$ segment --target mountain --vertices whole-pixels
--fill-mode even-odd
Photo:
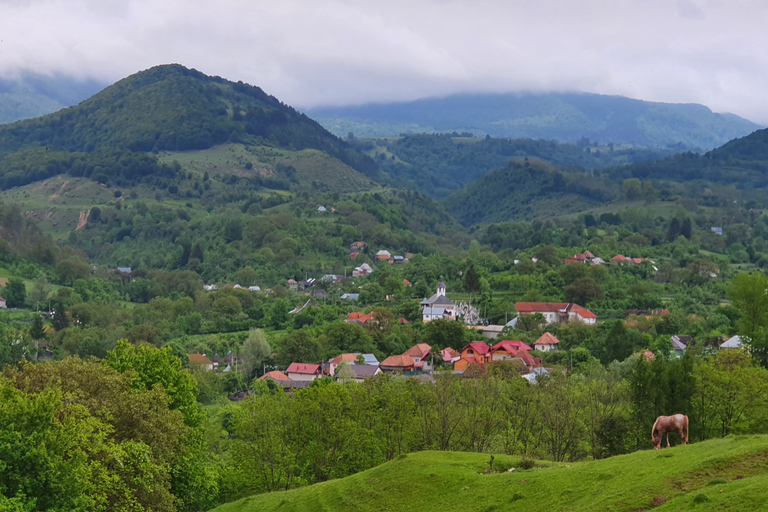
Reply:
[[[4,187],[32,182],[63,172],[72,172],[89,177],[97,173],[109,176],[116,173],[126,180],[139,175],[149,176],[157,173],[148,171],[147,152],[202,150],[227,142],[286,149],[292,151],[312,149],[322,151],[365,175],[374,176],[377,171],[375,161],[353,149],[312,120],[256,87],[240,82],[232,82],[177,65],[165,65],[152,68],[125,78],[78,105],[38,118],[21,121],[0,127],[0,159],[0,184]],[[122,161],[130,161],[120,173],[113,169]],[[15,173],[12,180],[4,180],[7,173]],[[23,152],[20,158],[15,152]]]
[[[565,172],[546,163],[526,160],[522,162],[511,162],[504,168],[492,172],[448,197],[443,201],[445,208],[465,226],[482,223],[501,222],[512,220],[531,220],[535,218],[546,218],[584,210],[609,202],[617,197],[617,191],[594,179],[590,174]]]
[[[578,93],[521,93],[517,94],[466,94],[437,98],[429,98],[408,102],[339,107],[317,107],[306,111],[335,134],[345,137],[350,131],[359,137],[385,137],[408,133],[437,132],[470,132],[482,136],[540,139],[573,142],[586,138],[604,143],[627,144],[648,147],[673,147],[677,149],[706,150],[719,146],[734,138],[743,136],[762,127],[735,115],[714,113],[707,107],[696,104],[672,104],[649,102],[618,96]]]
[[[103,84],[93,80],[79,80],[61,75],[47,76],[29,72],[25,72],[15,79],[0,79],[0,125],[47,114],[78,103],[86,99],[103,88]]]
[[[468,134],[442,134],[433,133],[407,135],[395,138],[349,139],[349,144],[377,160],[382,176],[382,181],[394,187],[414,189],[438,198],[444,197],[473,182],[494,170],[502,168],[510,161],[521,161],[525,158],[534,158],[565,168],[599,169],[648,160],[656,160],[673,155],[672,150],[589,144],[566,144],[543,140],[498,138],[476,138]]]
[[[731,141],[716,149],[701,155],[690,152],[681,153],[661,160],[641,162],[613,169],[607,172],[611,177],[618,180],[630,178],[637,178],[643,180],[664,180],[681,182],[702,180],[725,185],[733,185],[746,190],[763,189],[768,187],[768,129],[761,129],[741,138]]]
[[[417,510],[446,512],[459,511],[563,511],[655,510],[664,511],[693,510],[735,510],[750,512],[764,509],[765,486],[768,482],[764,461],[768,441],[765,436],[737,436],[655,451],[647,450],[590,462],[562,463],[541,462],[526,470],[522,458],[483,453],[419,452],[408,454],[369,470],[344,478],[296,489],[253,496],[220,506],[211,512],[231,512],[329,510],[388,510],[392,512]]]

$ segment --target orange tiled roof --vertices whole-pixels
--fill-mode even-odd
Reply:
[[[188,354],[189,360],[191,365],[211,365],[212,361],[204,355],[197,353],[195,354]]]
[[[295,362],[290,365],[286,371],[286,373],[312,374],[320,373],[321,366],[319,364],[315,364],[297,363]]]
[[[534,346],[539,345],[548,345],[559,344],[559,340],[552,334],[548,332],[545,332],[534,344]]]
[[[262,380],[268,378],[275,380],[282,381],[287,381],[292,380],[286,375],[279,371],[271,371],[260,377],[258,380]]]
[[[384,361],[379,364],[383,367],[411,367],[415,365],[413,358],[408,355],[404,354],[402,355],[397,355],[388,357]]]
[[[431,346],[425,343],[422,343],[415,345],[408,349],[403,355],[408,355],[412,357],[422,357],[427,354],[431,350]]]

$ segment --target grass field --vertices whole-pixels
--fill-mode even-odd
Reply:
[[[443,452],[422,452],[410,454],[367,471],[346,478],[288,491],[255,496],[218,507],[215,512],[298,511],[329,511],[352,510],[375,511],[476,511],[481,512],[500,511],[657,511],[764,511],[768,502],[768,436],[741,436],[703,442],[656,451],[648,450],[602,460],[577,463],[542,463],[527,471],[518,467],[511,473],[504,471],[521,463],[518,457],[496,456],[494,466],[503,472],[486,474],[490,456],[486,454]]]

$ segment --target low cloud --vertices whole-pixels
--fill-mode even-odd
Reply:
[[[702,103],[717,111],[729,111],[768,125],[766,32],[768,4],[755,0],[682,0],[675,2],[657,0],[500,2],[488,0],[373,1],[221,0],[217,2],[191,0],[0,0],[0,76],[10,77],[22,70],[65,74],[110,82],[154,65],[175,62],[209,73],[258,85],[287,103],[299,106],[405,100],[462,92],[492,92],[565,90],[617,94],[653,101]]]

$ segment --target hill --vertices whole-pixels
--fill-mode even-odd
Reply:
[[[41,116],[81,102],[103,88],[102,84],[92,80],[78,80],[60,75],[48,76],[27,72],[14,79],[0,79],[0,124],[12,123],[18,120]]]
[[[80,104],[39,118],[22,121],[0,127],[0,182],[5,188],[37,181],[65,171],[88,177],[101,173],[108,178],[134,179],[138,176],[168,175],[167,170],[146,168],[157,166],[143,155],[148,152],[202,150],[227,142],[298,150],[311,149],[322,151],[364,174],[375,177],[377,164],[328,132],[315,122],[256,87],[241,82],[235,83],[176,65],[164,65],[134,74],[112,85]],[[13,180],[3,179],[12,172]]]
[[[672,104],[649,102],[618,96],[572,93],[523,93],[519,94],[467,94],[405,102],[342,107],[321,107],[309,109],[307,113],[335,133],[343,137],[350,132],[362,137],[386,137],[406,133],[467,131],[482,136],[541,139],[573,142],[586,138],[606,143],[698,150],[707,150],[721,145],[734,138],[743,136],[759,128],[756,124],[734,115],[713,113],[709,108],[696,104]]]
[[[702,180],[719,184],[734,185],[744,190],[768,188],[768,128],[754,132],[744,137],[728,142],[721,147],[701,155],[690,152],[681,153],[661,160],[641,162],[611,170],[609,174],[615,179],[637,178],[645,180],[668,180],[680,182]]]
[[[561,510],[576,511],[703,510],[762,510],[768,494],[765,462],[768,455],[768,439],[764,435],[721,439],[656,451],[644,451],[597,461],[566,464],[545,463],[527,471],[519,467],[520,458],[497,456],[493,465],[503,471],[492,475],[484,473],[489,464],[489,455],[447,452],[420,452],[411,454],[356,475],[303,488],[251,497],[216,508],[216,512],[365,510],[410,511],[544,511]],[[511,473],[504,471],[511,466],[519,466]]]
[[[545,163],[526,160],[522,162],[510,162],[505,168],[494,171],[488,174],[445,199],[444,204],[447,210],[465,226],[482,223],[541,218],[546,218],[584,210],[609,202],[617,196],[617,192],[584,173],[573,173],[565,172]]]
[[[599,169],[648,160],[656,160],[673,155],[672,150],[639,148],[634,146],[600,145],[593,143],[567,144],[544,140],[497,138],[477,138],[469,134],[416,134],[393,138],[361,139],[347,140],[352,146],[374,158],[377,162],[382,175],[381,181],[396,187],[416,189],[437,198],[444,197],[478,179],[493,170],[502,168],[513,160],[521,161],[525,158],[535,158],[565,168]]]

